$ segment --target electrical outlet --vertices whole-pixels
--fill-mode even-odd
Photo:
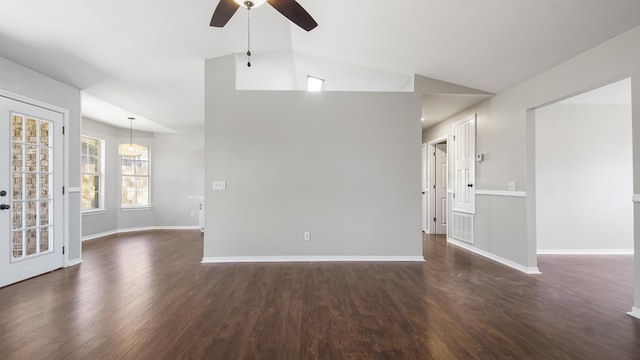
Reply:
[[[304,232],[304,239],[305,241],[309,241],[310,239],[310,232]]]
[[[195,216],[195,212],[192,211],[190,214],[191,217],[194,217]]]
[[[515,191],[516,189],[516,182],[508,182],[508,190],[511,191]]]

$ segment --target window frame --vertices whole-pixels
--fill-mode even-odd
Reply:
[[[81,137],[80,158],[81,168],[81,176],[86,175],[98,176],[98,191],[96,191],[98,195],[98,207],[94,208],[88,208],[86,209],[82,207],[82,197],[85,193],[84,184],[81,180],[81,213],[86,214],[97,213],[106,211],[105,200],[105,140],[103,139],[83,134]],[[94,156],[83,152],[82,145],[84,138],[96,141],[99,143],[97,159],[98,163],[98,173],[91,173],[85,172],[82,165],[83,163],[83,159],[89,156]]]
[[[126,211],[147,210],[152,208],[151,187],[151,146],[141,144],[141,146],[145,148],[147,153],[147,159],[143,160],[136,158],[129,160],[136,161],[143,161],[147,163],[147,175],[139,175],[135,174],[124,174],[123,169],[123,160],[127,160],[125,156],[120,156],[120,208],[122,211]],[[124,177],[142,178],[146,178],[147,182],[147,205],[125,205],[123,199],[124,189],[123,185]],[[135,191],[137,201],[137,187]],[[133,184],[138,184],[135,180]],[[136,166],[133,165],[134,170]]]

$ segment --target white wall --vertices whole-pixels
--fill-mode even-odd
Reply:
[[[296,86],[294,68],[293,53],[289,50],[283,51],[257,52],[251,56],[252,67],[247,67],[247,58],[246,54],[236,54],[236,89],[241,90],[295,90]]]
[[[535,109],[568,97],[630,76],[632,84],[632,108],[640,109],[640,27],[636,27],[605,42],[512,88],[462,112],[423,132],[423,143],[450,133],[451,123],[475,113],[478,115],[476,152],[485,154],[485,160],[476,167],[477,188],[483,190],[507,190],[508,181],[517,181],[517,190],[526,192],[526,198],[511,197],[507,200],[502,196],[477,196],[476,247],[528,268],[537,268],[536,220],[535,141]],[[640,110],[632,114],[634,193],[640,195]],[[640,253],[640,203],[634,203],[634,247],[636,253]],[[640,257],[636,256],[634,310],[640,317]]]
[[[229,57],[206,60],[205,104],[206,174],[206,226],[203,258],[247,257],[336,256],[362,257],[389,256],[417,259],[422,256],[420,211],[420,95],[408,93],[325,93],[254,91],[234,91],[235,58]],[[226,180],[227,191],[212,191],[213,180]],[[310,231],[311,241],[303,241],[304,231]]]
[[[294,56],[297,90],[306,90],[307,86],[307,76],[310,75],[324,80],[323,87],[324,91],[352,91],[369,92],[400,91],[413,91],[405,88],[405,86],[408,82],[412,82],[413,76],[410,74],[404,74],[359,66],[337,61],[330,59],[323,59],[313,56],[309,56],[299,52],[294,54]]]
[[[633,251],[633,207],[629,195],[633,193],[632,176],[631,105],[566,104],[558,103],[537,110],[535,123],[536,159],[536,193],[537,245],[540,252],[604,252],[617,250]]]
[[[80,91],[68,85],[33,71],[20,65],[0,57],[0,90],[5,91],[39,101],[65,109],[69,111],[68,126],[66,132],[65,145],[68,149],[68,157],[64,159],[69,171],[65,175],[65,181],[68,187],[72,189],[80,187],[80,150],[81,108]],[[71,191],[67,193],[69,202],[68,217],[68,225],[69,259],[70,263],[76,263],[81,260],[81,243],[80,192]]]
[[[125,210],[121,209],[120,157],[117,152],[119,143],[129,142],[129,130],[117,128],[87,119],[83,119],[83,134],[105,140],[105,211],[97,213],[84,213],[82,219],[83,223],[82,236],[88,238],[130,229],[151,228],[198,228],[198,218],[199,204],[196,199],[190,199],[189,196],[203,193],[204,169],[204,136],[202,131],[195,131],[178,134],[156,134],[139,131],[133,131],[134,142],[150,147],[151,187],[151,207],[147,209]]]
[[[329,59],[319,59],[289,50],[282,51],[260,52],[251,56],[252,67],[246,67],[247,56],[243,54],[236,54],[236,72],[235,89],[240,90],[307,90],[307,76],[310,75],[324,80],[323,91],[360,91],[364,92],[401,91],[414,91],[406,89],[407,83],[413,83],[413,75],[403,74],[375,69],[366,68]]]
[[[154,225],[160,227],[197,227],[199,222],[199,200],[188,197],[204,193],[204,132],[203,130],[177,134],[154,134],[154,166],[152,170],[154,178],[153,198],[154,212]]]

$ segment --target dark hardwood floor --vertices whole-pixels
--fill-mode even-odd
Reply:
[[[424,236],[425,263],[326,263],[202,264],[202,239],[199,231],[155,231],[112,236],[84,243],[84,263],[0,289],[0,359],[631,359],[640,358],[640,320],[625,315],[632,307],[633,256],[539,256],[542,275],[526,275],[446,243],[442,236]]]

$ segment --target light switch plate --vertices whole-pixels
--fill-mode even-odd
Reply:
[[[226,181],[213,181],[213,190],[216,191],[222,191],[226,190]]]

